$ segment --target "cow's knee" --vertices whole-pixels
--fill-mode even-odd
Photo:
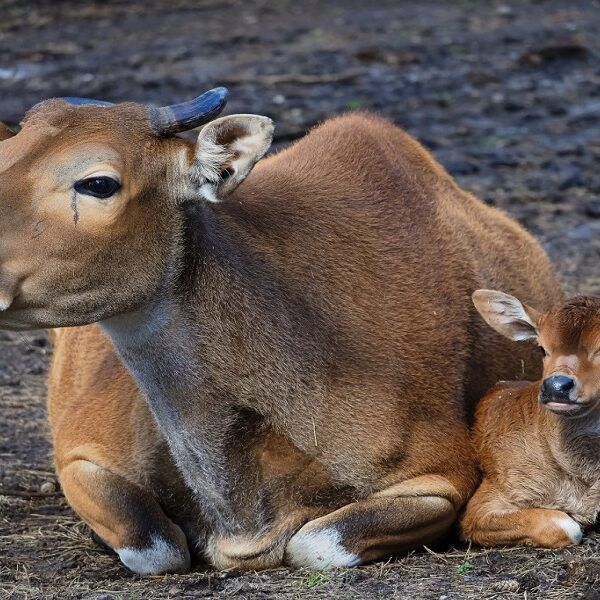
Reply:
[[[59,477],[64,493],[73,508],[105,544],[116,552],[125,566],[139,575],[154,575],[168,572],[181,573],[189,571],[191,561],[187,541],[182,530],[165,515],[162,509],[150,492],[108,469],[93,462],[81,459],[73,461],[60,470]]]

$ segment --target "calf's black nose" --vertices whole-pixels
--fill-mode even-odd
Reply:
[[[565,375],[553,375],[544,380],[541,387],[542,402],[549,402],[558,400],[563,401],[569,401],[570,392],[575,388],[575,382],[573,378]]]

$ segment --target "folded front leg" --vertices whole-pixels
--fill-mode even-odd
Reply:
[[[116,551],[124,565],[132,571],[141,575],[155,575],[169,572],[184,573],[190,570],[190,555],[186,538],[181,529],[167,517],[158,503],[149,491],[131,483],[121,476],[91,461],[79,459],[69,463],[60,470],[59,477],[64,493],[72,507],[105,543]]]
[[[349,504],[331,513],[307,523],[291,539],[287,546],[285,557],[287,563],[296,567],[306,567],[322,569],[332,567],[347,567],[409,551],[440,540],[449,530],[456,518],[463,501],[464,493],[459,492],[449,480],[441,476],[428,475],[408,480],[385,489],[363,500]]]
[[[556,549],[579,543],[582,538],[582,530],[579,524],[563,511],[541,508],[521,508],[506,501],[500,492],[493,487],[489,480],[485,480],[469,502],[461,523],[462,538],[484,546],[517,546],[522,545]]]

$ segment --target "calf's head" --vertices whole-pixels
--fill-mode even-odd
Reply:
[[[515,341],[531,340],[538,343],[543,359],[543,378],[540,388],[539,401],[550,410],[558,414],[573,416],[586,414],[591,410],[600,411],[600,297],[586,296],[577,296],[555,307],[545,314],[540,313],[511,296],[498,291],[478,290],[473,295],[474,304],[487,323],[501,334]]]
[[[22,329],[86,324],[130,311],[168,287],[178,269],[184,205],[191,202],[218,202],[241,182],[270,145],[273,127],[269,118],[253,115],[235,115],[214,120],[225,104],[226,90],[219,87],[188,103],[161,108],[132,103],[112,104],[78,99],[53,99],[40,103],[27,113],[17,134],[0,125],[0,327]],[[195,146],[173,134],[207,123],[200,132]]]

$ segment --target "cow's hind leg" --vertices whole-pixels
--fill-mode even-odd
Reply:
[[[293,566],[314,568],[347,567],[405,552],[440,540],[452,526],[464,501],[465,493],[459,493],[449,480],[440,476],[422,476],[387,488],[365,499],[345,506],[329,514],[308,522],[290,540],[286,548],[285,558],[287,563]]]
[[[91,461],[80,459],[71,462],[60,470],[59,477],[64,493],[72,507],[103,541],[118,554],[123,564],[132,571],[141,575],[154,575],[168,572],[184,573],[190,570],[190,555],[186,538],[181,529],[166,516],[158,503],[148,491],[131,483],[121,476]]]

